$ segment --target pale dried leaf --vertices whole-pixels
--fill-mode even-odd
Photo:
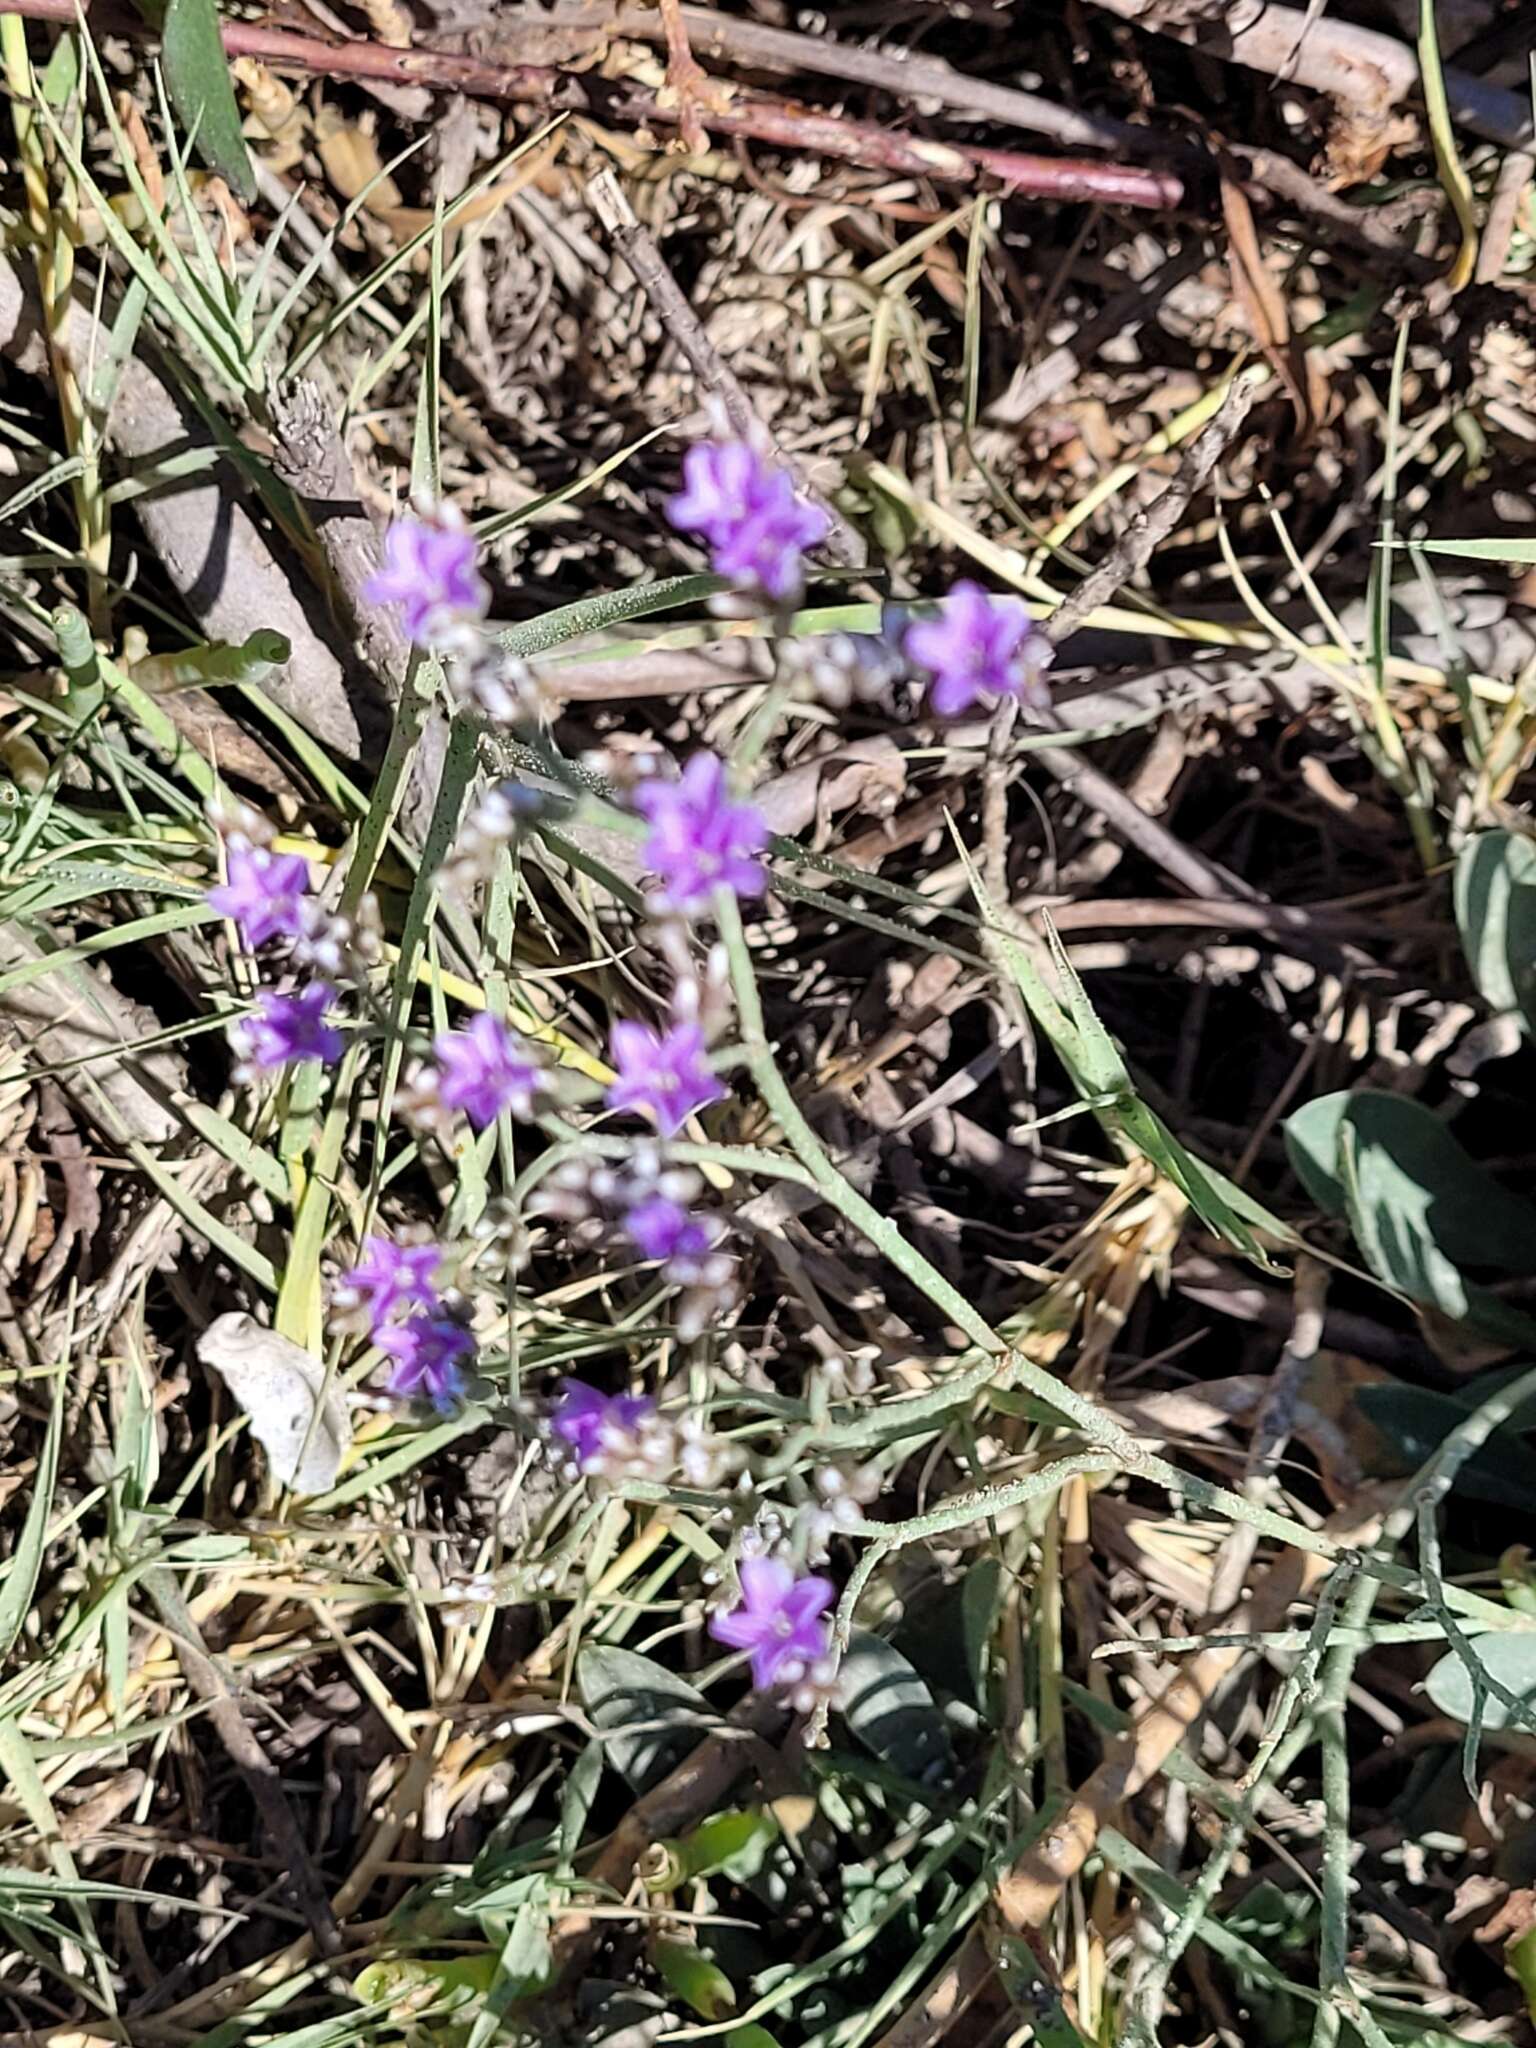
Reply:
[[[197,1341],[198,1357],[221,1377],[238,1406],[249,1416],[252,1432],[264,1450],[275,1479],[307,1496],[324,1492],[335,1483],[343,1454],[353,1439],[344,1393],[334,1385],[327,1389],[324,1364],[296,1343],[262,1326],[244,1312],[234,1311],[217,1318]]]

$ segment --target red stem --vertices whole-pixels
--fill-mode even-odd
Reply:
[[[1130,165],[1052,157],[935,141],[844,118],[739,88],[726,87],[723,110],[701,100],[696,110],[705,129],[797,149],[874,169],[967,185],[993,178],[1012,193],[1046,199],[1162,209],[1180,206],[1185,183],[1176,176]],[[397,50],[362,39],[330,42],[242,22],[221,23],[224,51],[303,71],[432,87],[535,107],[548,112],[581,109],[618,116],[636,125],[676,126],[679,113],[648,90],[542,66],[509,64],[428,48]],[[78,17],[77,0],[0,0],[0,11],[71,25]],[[150,32],[142,20],[112,25],[143,36]]]

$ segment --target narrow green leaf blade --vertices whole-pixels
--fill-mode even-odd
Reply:
[[[10,1651],[30,1609],[39,1574],[53,1502],[61,1439],[65,1374],[56,1374],[49,1420],[32,1487],[30,1503],[22,1532],[0,1587],[0,1659]]]
[[[162,65],[170,100],[203,158],[249,204],[257,197],[256,180],[244,139],[228,63],[221,41],[216,0],[168,0],[163,30]]]

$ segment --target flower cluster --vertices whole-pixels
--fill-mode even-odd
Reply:
[[[394,521],[385,534],[380,568],[365,583],[362,594],[367,603],[396,607],[406,636],[419,648],[439,654],[459,653],[482,637],[491,592],[479,570],[475,540],[450,508],[430,505],[417,517]]]
[[[386,1389],[396,1401],[424,1401],[440,1412],[449,1412],[462,1396],[465,1378],[475,1352],[474,1339],[462,1318],[438,1291],[437,1278],[442,1259],[438,1246],[375,1235],[365,1239],[359,1261],[332,1286],[332,1308],[345,1323],[363,1320],[374,1346],[393,1362]]]
[[[700,442],[689,449],[683,464],[683,490],[667,505],[669,520],[681,531],[699,534],[709,544],[712,569],[744,595],[763,599],[775,607],[793,607],[804,592],[804,555],[824,542],[831,525],[824,511],[798,498],[790,474],[767,459],[761,449],[743,440]]]
[[[947,718],[960,716],[975,706],[1013,697],[1026,710],[1043,710],[1049,702],[1043,679],[1054,650],[1019,598],[993,596],[975,583],[963,579],[954,584],[940,618],[915,621],[906,631],[902,643],[909,662],[930,677],[929,702],[936,716]]]
[[[336,1000],[336,990],[321,980],[312,980],[289,992],[261,990],[253,1012],[232,1021],[227,1035],[238,1060],[232,1074],[238,1082],[245,1083],[260,1073],[312,1061],[331,1066],[341,1058],[344,1044],[340,1031],[326,1019]]]
[[[506,653],[489,633],[487,618],[491,592],[479,569],[477,544],[457,513],[445,504],[423,503],[412,516],[395,521],[385,533],[380,567],[365,583],[362,594],[367,602],[395,607],[406,636],[414,645],[443,659],[448,689],[458,708],[478,713],[494,726],[512,728],[543,722],[551,708],[540,679],[527,664]]]
[[[541,1050],[489,1008],[435,1034],[410,1062],[396,1105],[416,1129],[444,1145],[510,1117],[560,1132],[559,1151],[533,1163],[545,1178],[509,1218],[518,1233],[533,1214],[562,1223],[571,1242],[642,1267],[646,1314],[670,1290],[674,1339],[687,1344],[733,1300],[737,1271],[726,1212],[709,1203],[681,1139],[698,1135],[695,1118],[729,1124],[727,1085],[716,1071],[728,1018],[723,946],[708,947],[708,925],[736,898],[760,898],[768,888],[769,822],[715,752],[697,751],[682,763],[605,730],[612,793],[644,827],[639,856],[650,928],[635,957],[659,956],[672,985],[666,1007],[646,1017],[615,1015],[597,1129],[566,1123]],[[755,1687],[776,1690],[818,1727],[838,1696],[830,1578],[817,1572],[860,1527],[881,1483],[881,1467],[838,1465],[824,1443],[807,1476],[749,1460],[750,1430],[727,1442],[672,1378],[656,1397],[563,1379],[553,1391],[543,1428],[564,1469],[600,1487],[681,1485],[719,1502],[737,1587],[707,1623],[714,1641],[744,1655]],[[808,558],[827,540],[831,523],[760,440],[723,437],[690,448],[668,515],[676,530],[701,538],[734,606],[762,620],[756,676],[782,689],[810,686],[827,707],[883,699],[900,679],[922,679],[932,715],[947,720],[1005,704],[1042,712],[1052,645],[1020,601],[960,580],[932,611],[882,635],[793,636],[789,616],[805,595]],[[243,808],[220,817],[224,872],[207,899],[252,955],[282,975],[230,1029],[241,1075],[342,1057],[337,1015],[344,983],[364,988],[381,951],[372,904],[348,920],[328,905],[303,854],[280,846],[267,822]],[[539,674],[503,650],[489,627],[490,591],[471,532],[450,510],[424,505],[389,528],[367,601],[395,607],[410,642],[439,660],[453,704],[508,730],[546,723],[553,707]],[[368,1236],[330,1291],[336,1327],[363,1335],[387,1364],[380,1398],[446,1413],[464,1399],[477,1360],[470,1305],[446,1275],[468,1272],[469,1242],[451,1253],[428,1233]],[[507,781],[479,795],[436,884],[466,894],[494,875],[508,848],[550,815],[581,810],[580,787],[545,797]],[[482,1207],[480,1256],[508,1267],[516,1256]]]
[[[717,756],[703,752],[695,754],[675,781],[659,776],[638,783],[631,799],[650,827],[643,845],[643,863],[660,885],[649,901],[654,914],[694,919],[710,910],[716,889],[724,888],[742,896],[758,896],[767,884],[761,857],[770,836],[765,820],[755,807],[732,798],[724,765]]]
[[[677,764],[657,747],[603,729],[609,794],[643,826],[639,857],[649,929],[632,957],[661,959],[672,988],[664,1009],[613,1018],[597,1127],[566,1119],[542,1051],[488,1008],[433,1036],[408,1066],[397,1106],[418,1130],[441,1141],[514,1118],[560,1135],[556,1154],[536,1158],[509,1224],[519,1233],[535,1215],[561,1224],[570,1242],[642,1266],[646,1310],[666,1288],[677,1341],[692,1340],[734,1297],[737,1269],[725,1210],[708,1202],[683,1140],[730,1123],[726,1067],[724,947],[709,948],[708,927],[736,899],[760,898],[768,889],[769,822],[716,752],[699,751]],[[881,1484],[881,1466],[838,1465],[824,1443],[806,1476],[748,1458],[752,1431],[726,1442],[671,1378],[655,1396],[563,1379],[553,1390],[542,1427],[564,1470],[602,1487],[683,1485],[720,1501],[737,1588],[707,1624],[714,1641],[745,1656],[754,1686],[778,1691],[818,1726],[836,1699],[832,1578],[817,1571],[859,1530]],[[932,716],[947,720],[1009,704],[1043,712],[1052,647],[1022,602],[963,580],[899,631],[793,637],[788,616],[805,595],[808,558],[828,539],[830,520],[761,441],[723,436],[689,449],[668,515],[674,527],[705,542],[713,569],[762,623],[756,677],[783,689],[810,686],[828,707],[891,697],[893,685],[924,686]],[[279,847],[259,819],[225,827],[225,872],[209,903],[236,925],[246,948],[309,977],[262,996],[233,1030],[244,1071],[341,1055],[336,992],[377,944],[323,908],[302,856]],[[448,510],[424,506],[389,529],[368,600],[394,606],[412,643],[441,660],[452,700],[502,728],[547,722],[552,707],[539,675],[501,650],[488,625],[490,591],[469,530]],[[450,1254],[429,1235],[368,1237],[330,1296],[337,1325],[364,1334],[386,1361],[388,1398],[447,1410],[463,1398],[477,1356],[468,1304],[444,1282]],[[508,848],[551,816],[579,815],[586,798],[574,784],[547,797],[506,781],[479,795],[437,884],[467,894],[494,875]],[[515,1255],[482,1204],[479,1256],[507,1267]]]
[[[824,1616],[835,1589],[831,1580],[817,1575],[796,1576],[790,1564],[775,1556],[744,1557],[739,1565],[740,1599],[735,1607],[717,1611],[708,1623],[713,1639],[732,1649],[749,1652],[753,1684],[760,1689],[798,1685],[831,1660],[830,1628]]]
[[[725,1091],[708,1064],[703,1026],[691,1018],[675,1016],[661,1034],[633,1020],[621,1020],[614,1024],[609,1045],[616,1078],[606,1091],[606,1101],[611,1110],[648,1115],[663,1138],[674,1137],[697,1111],[724,1098]]]
[[[652,1398],[640,1396],[607,1396],[581,1380],[566,1379],[550,1415],[549,1427],[581,1474],[615,1483],[636,1479],[663,1483],[676,1477],[694,1488],[717,1488],[737,1462],[734,1454],[696,1414],[664,1414]]]
[[[734,1291],[735,1261],[723,1247],[727,1230],[720,1215],[694,1207],[703,1186],[699,1175],[688,1167],[667,1164],[655,1144],[639,1142],[621,1164],[591,1159],[573,1159],[551,1174],[533,1199],[539,1213],[571,1225],[576,1239],[604,1243],[614,1228],[642,1260],[658,1265],[664,1278],[680,1290],[677,1327],[680,1338],[693,1337],[731,1301]]]
[[[344,978],[362,979],[380,956],[377,910],[372,897],[364,897],[357,919],[345,918],[311,892],[309,862],[301,855],[276,851],[272,826],[249,806],[225,804],[214,808],[213,820],[223,846],[225,879],[207,892],[208,907],[234,923],[246,948],[281,961],[284,969],[310,973],[313,978],[291,987],[259,990],[254,1010],[231,1023],[228,1036],[237,1059],[234,1075],[238,1081],[307,1061],[333,1064],[342,1056],[343,1038],[329,1018],[338,1000],[337,983]]]
[[[438,1032],[432,1043],[433,1060],[413,1067],[400,1098],[402,1113],[420,1129],[442,1133],[455,1112],[461,1112],[478,1133],[506,1114],[528,1120],[546,1083],[546,1073],[528,1042],[491,1012],[481,1012],[463,1029]]]
[[[927,679],[929,703],[934,715],[947,719],[1011,698],[1028,711],[1044,711],[1049,701],[1044,679],[1053,649],[1019,598],[994,596],[969,579],[955,582],[938,616],[914,621],[896,643],[875,636],[838,633],[801,640],[785,637],[779,659],[781,674],[797,676],[834,709],[883,694],[901,663]],[[794,609],[805,592],[805,555],[824,543],[831,525],[825,513],[800,497],[788,471],[773,461],[760,440],[722,437],[690,447],[683,464],[683,490],[667,504],[669,522],[681,532],[700,535],[709,544],[712,568],[733,586],[730,603],[768,604],[780,613]]]

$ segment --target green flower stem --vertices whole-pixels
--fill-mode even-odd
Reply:
[[[869,1544],[851,1575],[836,1611],[833,1640],[838,1653],[846,1650],[858,1601],[873,1572],[890,1552],[997,1515],[1056,1491],[1068,1480],[1083,1473],[1114,1471],[1117,1462],[1110,1453],[1100,1450],[1066,1455],[1020,1478],[953,1498],[930,1513],[897,1523],[868,1526]]]
[[[753,1080],[815,1188],[933,1303],[982,1348],[1001,1358],[1007,1349],[1004,1341],[966,1298],[903,1238],[896,1226],[860,1195],[834,1166],[780,1073],[767,1039],[756,981],[734,894],[717,891],[716,916],[726,950],[742,1028],[742,1045]]]
[[[1334,1615],[1354,1569],[1346,1565],[1331,1575],[1320,1591],[1312,1628],[1304,1642],[1305,1651],[1275,1700],[1258,1754],[1237,1787],[1241,1797],[1227,1817],[1218,1844],[1205,1863],[1176,1920],[1164,1933],[1161,1949],[1138,1988],[1126,2028],[1127,2048],[1157,2048],[1158,2019],[1165,2009],[1166,1985],[1190,1941],[1195,1938],[1250,1830],[1269,1761],[1289,1731],[1296,1716],[1314,1692],[1319,1665],[1334,1634]]]

